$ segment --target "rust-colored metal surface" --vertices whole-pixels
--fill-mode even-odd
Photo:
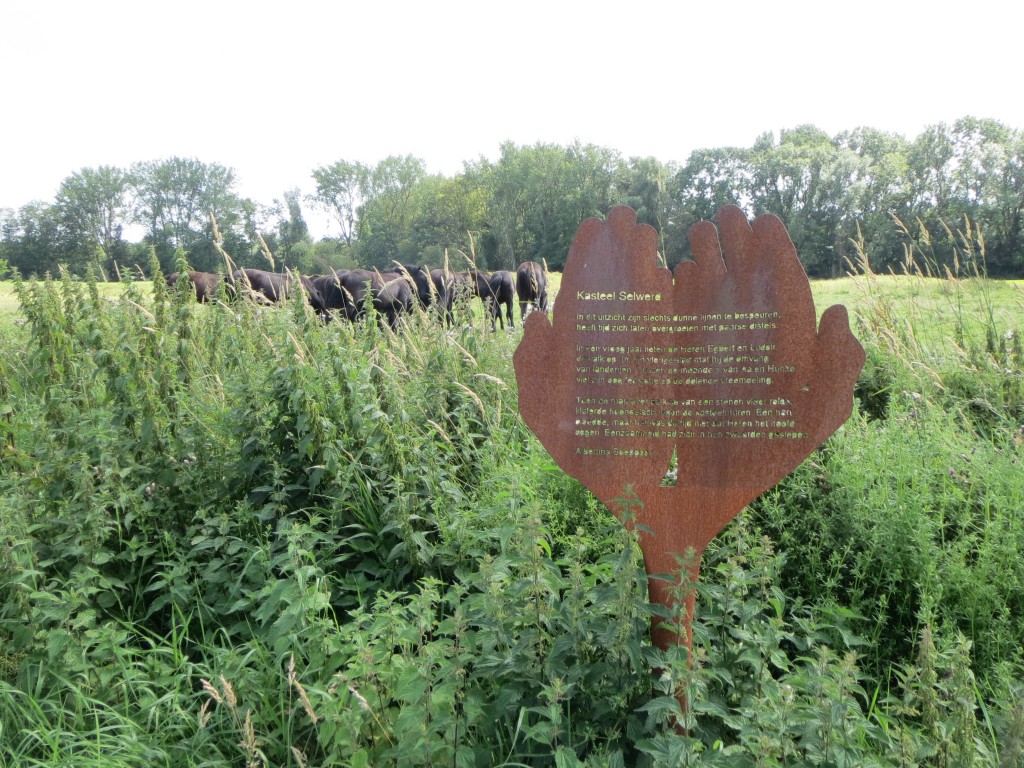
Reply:
[[[643,502],[634,522],[650,529],[640,537],[648,575],[676,573],[678,557],[692,550],[692,579],[697,577],[701,554],[710,540],[754,498],[792,471],[851,415],[854,383],[864,363],[864,351],[850,331],[845,306],[829,307],[818,325],[809,284],[786,229],[778,218],[764,215],[750,222],[737,206],[720,209],[716,224],[701,221],[690,232],[694,261],[681,263],[674,272],[658,266],[656,231],[639,223],[632,208],[612,208],[605,221],[590,218],[580,225],[570,250],[551,321],[542,312],[529,315],[514,359],[521,415],[562,469],[579,480],[610,508],[630,490]],[[690,643],[691,595],[680,627],[654,629],[655,644]],[[674,585],[662,579],[650,579],[650,600],[672,607]]]

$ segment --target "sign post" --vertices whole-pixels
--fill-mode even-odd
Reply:
[[[827,309],[818,324],[808,280],[786,229],[776,216],[761,216],[750,222],[740,208],[729,206],[718,211],[717,225],[701,221],[690,230],[693,260],[680,263],[673,272],[658,265],[656,230],[638,223],[632,208],[614,207],[604,221],[593,217],[581,223],[570,249],[551,322],[544,313],[531,313],[514,357],[521,415],[558,464],[609,506],[630,488],[642,503],[634,521],[648,530],[640,538],[648,577],[675,573],[677,557],[693,552],[691,579],[698,575],[701,554],[713,537],[753,499],[791,472],[851,415],[854,384],[864,364],[864,351],[849,329],[846,309],[840,304]],[[680,627],[653,629],[653,642],[663,649],[674,643],[691,644],[692,591]],[[677,590],[667,580],[650,578],[649,600],[672,608]]]

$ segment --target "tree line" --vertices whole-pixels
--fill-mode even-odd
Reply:
[[[930,232],[969,230],[982,233],[989,275],[1008,276],[1024,272],[1024,134],[995,120],[964,117],[951,124],[934,124],[913,139],[866,127],[831,136],[812,124],[761,135],[748,147],[698,149],[682,165],[649,157],[624,157],[614,149],[576,142],[572,145],[503,143],[498,159],[464,161],[462,172],[451,177],[428,173],[422,159],[393,155],[373,165],[342,160],[311,170],[316,191],[305,196],[295,187],[267,205],[238,195],[233,169],[182,157],[138,163],[129,168],[83,168],[64,179],[53,201],[0,210],[0,268],[38,276],[64,266],[76,275],[92,270],[112,280],[126,268],[149,264],[152,251],[165,271],[172,271],[182,254],[195,269],[214,272],[225,269],[222,249],[240,266],[322,272],[335,268],[388,267],[395,261],[462,268],[468,257],[484,269],[511,269],[524,260],[545,261],[551,269],[560,270],[580,221],[626,203],[659,232],[661,255],[669,267],[689,257],[688,229],[695,222],[713,217],[723,205],[737,204],[751,216],[772,213],[783,220],[810,277],[842,276],[859,245],[875,271],[901,270],[909,248],[927,247],[936,268],[956,267],[955,237],[946,245],[929,242]],[[331,216],[339,234],[313,241],[303,213],[314,208]]]

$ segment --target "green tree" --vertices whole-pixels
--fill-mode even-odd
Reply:
[[[1019,169],[1020,138],[1017,134],[999,121],[966,117],[955,122],[950,133],[953,144],[951,199],[950,223],[960,223],[969,219],[983,231],[987,245],[988,264],[994,271],[1006,273],[1019,259],[1020,233],[1020,217],[1022,190]]]
[[[926,254],[932,266],[938,268],[951,265],[954,256],[953,245],[949,238],[931,239],[928,233],[939,232],[948,225],[956,226],[964,211],[964,198],[958,194],[955,173],[957,146],[950,126],[943,122],[928,127],[911,142],[908,155],[909,178],[913,192],[907,224],[906,236],[915,253]]]
[[[480,266],[484,268],[515,263],[517,256],[529,252],[532,248],[532,232],[526,228],[527,200],[530,192],[525,183],[524,154],[513,142],[505,142],[501,147],[501,155],[497,163],[493,164],[483,158],[470,168],[470,173],[484,185],[487,191],[487,226],[480,243],[480,251],[476,257]]]
[[[620,176],[624,163],[618,151],[590,144],[584,145],[577,141],[565,149],[565,162],[561,169],[564,175],[560,180],[561,195],[553,201],[555,210],[552,220],[554,231],[549,233],[557,238],[558,246],[554,255],[542,252],[535,255],[550,261],[564,261],[578,226],[584,219],[594,216],[603,217],[612,206],[622,201],[616,189],[616,181]]]
[[[811,276],[832,277],[842,274],[848,254],[846,248],[855,226],[849,214],[849,200],[845,197],[851,186],[858,162],[854,154],[843,150],[823,131],[810,124],[781,132],[779,144],[774,144],[771,133],[760,136],[750,153],[750,201],[755,214],[773,213],[784,222],[805,268]]]
[[[579,223],[589,216],[603,216],[618,199],[616,183],[623,162],[616,151],[577,142],[569,147],[538,143],[531,147],[518,147],[510,141],[502,144],[500,160],[494,165],[477,169],[487,180],[489,195],[488,219],[489,227],[484,242],[484,259],[488,267],[511,269],[524,260],[545,260],[552,269],[561,269]]]
[[[302,212],[301,203],[301,193],[298,187],[284,192],[282,201],[275,201],[276,224],[274,228],[272,244],[268,242],[280,266],[298,270],[305,274],[314,272],[314,260],[313,241]]]
[[[1024,268],[1024,226],[1021,221],[1024,210],[1024,135],[1019,131],[1013,131],[1009,138],[1005,160],[998,183],[997,202],[986,234],[987,256],[991,270],[1003,274],[1020,274]]]
[[[357,211],[363,203],[369,190],[371,169],[361,163],[340,160],[329,166],[320,166],[311,173],[316,183],[316,191],[310,198],[311,202],[333,216],[340,228],[340,240],[350,245],[355,241],[356,234]]]
[[[652,225],[659,232],[659,251],[663,259],[672,264],[682,258],[681,252],[677,247],[670,256],[669,250],[676,247],[677,230],[681,212],[679,201],[672,196],[672,180],[679,170],[672,164],[665,164],[653,157],[634,157],[620,164],[614,193],[613,204],[627,204],[636,211],[638,222]]]
[[[69,252],[60,223],[58,213],[52,204],[36,201],[15,210],[5,208],[0,223],[0,257],[6,261],[10,269],[16,269],[23,276],[42,276],[47,273],[56,274],[61,265],[67,266],[69,270],[84,273],[86,265],[70,262],[67,258]]]
[[[616,187],[615,198],[619,203],[628,205],[636,211],[638,222],[648,224],[661,231],[670,214],[670,202],[668,194],[668,180],[676,170],[653,157],[633,157],[620,166]]]
[[[63,228],[66,241],[80,256],[74,261],[95,262],[108,277],[118,272],[118,262],[123,263],[130,253],[128,245],[123,239],[124,226],[129,222],[131,213],[129,199],[130,186],[128,172],[108,165],[93,169],[84,168],[68,177],[62,182],[55,199],[55,210]]]
[[[866,243],[871,268],[876,271],[896,270],[903,260],[903,243],[897,221],[910,222],[913,193],[909,171],[909,142],[901,136],[871,128],[859,128],[853,131],[841,133],[836,140],[838,146],[856,156],[848,196],[849,214],[859,226],[859,232],[852,235]]]
[[[752,185],[748,150],[728,147],[716,149],[699,149],[691,153],[686,163],[670,178],[667,194],[674,204],[673,214],[666,223],[665,239],[667,262],[674,267],[680,260],[692,258],[688,235],[691,225],[702,220],[713,220],[718,210],[726,205],[738,205],[749,209],[749,191]]]
[[[910,146],[908,166],[911,180],[911,187],[914,191],[911,207],[911,214],[926,221],[947,218],[951,210],[952,163],[955,155],[955,147],[947,125],[940,123],[925,129]]]
[[[322,238],[314,243],[312,247],[312,264],[311,273],[327,273],[336,269],[352,269],[360,266],[356,258],[354,246],[345,242],[340,238]]]
[[[459,175],[452,178],[437,175],[424,178],[417,188],[417,216],[413,226],[413,238],[418,254],[414,261],[432,266],[442,266],[446,252],[453,267],[461,269],[465,266],[457,253],[471,254],[486,224],[486,192],[471,176]]]
[[[244,223],[243,202],[234,191],[235,171],[215,163],[207,164],[195,159],[173,157],[167,160],[138,163],[132,167],[131,176],[137,202],[136,219],[147,228],[147,238],[156,250],[162,269],[173,271],[176,251],[182,249],[187,253],[191,264],[198,269],[219,267],[213,256],[210,216],[214,216],[223,236],[235,239],[239,235],[233,230]]]
[[[387,157],[370,170],[365,191],[365,200],[357,212],[358,255],[362,263],[371,267],[390,268],[395,260],[403,261],[416,260],[416,246],[412,230],[418,214],[415,193],[417,186],[426,176],[423,161],[410,155]]]
[[[274,232],[280,210],[277,206],[266,206],[258,204],[247,198],[238,198],[236,209],[220,217],[207,215],[205,222],[185,254],[191,267],[195,269],[214,273],[242,267],[277,270],[281,267],[273,257],[268,261],[261,238],[266,237],[271,254],[276,253],[276,242]],[[170,268],[176,268],[177,255],[175,253]],[[228,254],[230,261],[225,260],[224,253]]]

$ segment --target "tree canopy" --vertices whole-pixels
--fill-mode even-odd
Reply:
[[[783,219],[810,277],[843,275],[859,243],[875,270],[901,269],[907,247],[925,232],[968,227],[983,234],[989,274],[1018,276],[1024,269],[1024,135],[994,120],[965,117],[951,124],[934,124],[913,139],[865,127],[831,136],[811,124],[760,135],[750,147],[697,148],[681,166],[651,157],[624,157],[614,149],[576,142],[570,145],[503,143],[498,159],[467,161],[453,178],[428,173],[421,158],[393,154],[374,165],[343,159],[311,170],[314,191],[304,197],[296,186],[267,206],[239,196],[233,169],[179,157],[137,163],[127,170],[109,167],[79,169],[66,178],[52,202],[34,201],[17,210],[0,210],[0,259],[23,274],[41,274],[63,265],[77,274],[93,268],[110,277],[123,267],[149,263],[148,250],[154,250],[163,269],[173,269],[181,252],[195,268],[213,271],[226,268],[212,228],[215,220],[223,248],[237,265],[266,268],[288,266],[312,273],[340,266],[390,267],[394,262],[464,265],[468,259],[487,269],[511,269],[524,260],[545,261],[551,269],[561,269],[578,224],[588,216],[602,216],[615,204],[627,204],[658,231],[661,255],[669,266],[689,257],[688,229],[729,203],[741,206],[749,216],[771,213]],[[340,235],[313,243],[303,213],[303,204],[326,212],[337,225]],[[940,270],[956,255],[933,246],[931,256]],[[136,243],[124,240],[128,229],[145,233]]]

